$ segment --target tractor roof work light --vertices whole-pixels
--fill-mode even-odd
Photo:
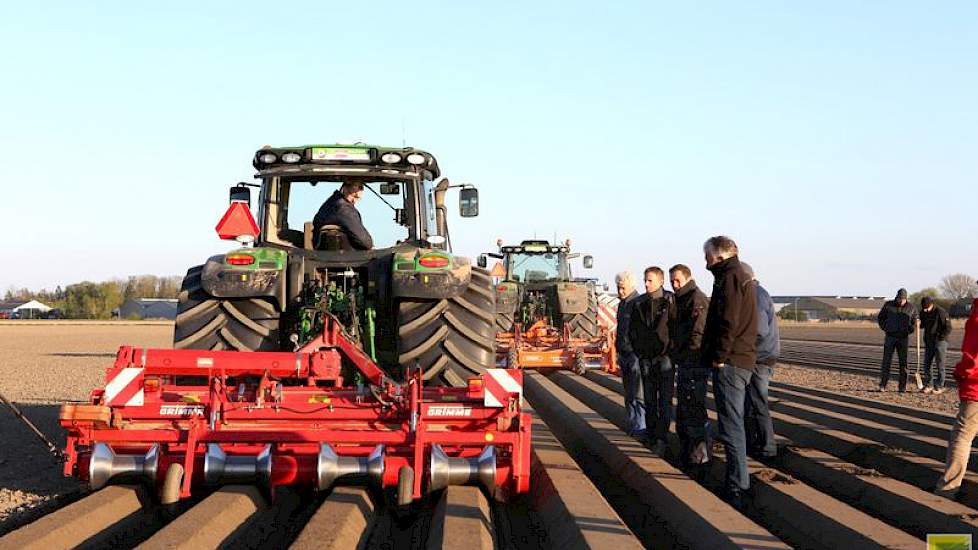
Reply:
[[[275,163],[278,159],[277,155],[270,153],[263,153],[259,158],[260,162],[264,164],[271,164]]]
[[[408,155],[406,159],[409,164],[416,165],[420,165],[426,162],[425,156],[421,154],[417,153],[413,153]]]
[[[294,152],[288,152],[282,155],[281,160],[286,163],[292,163],[290,164],[298,163],[301,159],[301,154]]]
[[[382,162],[389,164],[395,164],[399,163],[402,159],[400,155],[396,153],[389,152],[382,155],[381,158]]]

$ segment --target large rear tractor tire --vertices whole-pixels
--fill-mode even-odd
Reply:
[[[423,369],[426,384],[465,387],[468,378],[478,375],[495,366],[495,301],[491,278],[487,270],[473,266],[469,285],[461,295],[447,299],[405,299],[398,302],[398,353],[400,366],[405,370],[416,365]]]
[[[567,314],[563,315],[563,323],[569,326],[571,338],[591,339],[596,338],[599,334],[598,311],[598,304],[596,295],[593,291],[589,291],[588,296],[588,308],[584,313],[578,314]]]
[[[262,298],[243,298],[225,299],[212,297],[203,290],[201,282],[202,266],[197,266],[190,269],[184,279],[179,296],[178,309],[174,331],[174,347],[180,349],[196,349],[242,351],[280,351],[280,340],[279,336],[280,314],[272,303]]]

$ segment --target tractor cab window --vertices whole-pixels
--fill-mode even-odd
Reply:
[[[408,236],[408,229],[397,222],[395,209],[402,209],[407,186],[405,182],[377,179],[363,181],[365,188],[355,206],[361,217],[363,225],[373,238],[375,248],[385,248],[393,246]],[[281,182],[280,196],[283,222],[279,229],[279,237],[302,247],[302,237],[304,226],[307,222],[312,222],[319,209],[333,194],[338,192],[345,180],[332,175],[331,179],[317,180],[285,180]]]
[[[559,280],[561,271],[561,263],[557,254],[547,253],[528,254],[509,254],[507,271],[510,280],[528,283]]]
[[[435,183],[429,180],[423,182],[424,217],[427,236],[438,235],[438,233],[435,199],[434,194]]]

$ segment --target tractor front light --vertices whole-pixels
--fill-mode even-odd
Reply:
[[[401,162],[401,156],[398,154],[389,152],[382,155],[381,158],[382,162],[389,164],[395,164]]]
[[[260,162],[264,164],[271,164],[275,163],[278,159],[277,155],[270,153],[263,153],[259,158]]]
[[[417,153],[413,153],[408,155],[406,159],[410,164],[415,165],[420,165],[424,164],[426,160],[424,155]]]
[[[286,163],[298,163],[301,159],[301,155],[297,153],[293,152],[289,152],[282,155],[282,161]]]

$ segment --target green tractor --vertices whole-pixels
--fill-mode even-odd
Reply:
[[[478,215],[478,192],[472,185],[451,185],[441,176],[436,159],[424,150],[354,144],[264,148],[256,152],[253,163],[260,184],[241,183],[231,188],[231,207],[216,228],[223,238],[240,240],[242,247],[213,257],[188,271],[181,289],[174,336],[175,348],[250,351],[293,351],[320,334],[328,315],[337,318],[351,337],[392,377],[403,377],[409,367],[421,368],[428,383],[460,387],[471,377],[494,365],[494,296],[490,275],[466,258],[452,255],[445,197],[449,188],[460,188],[460,216],[471,217]],[[312,216],[333,191],[349,181],[364,185],[363,199],[356,204],[380,248],[352,250],[340,226],[314,227]],[[260,189],[255,218],[251,214],[251,187]],[[386,212],[392,221],[381,227]]]
[[[572,275],[569,261],[581,255],[570,252],[570,241],[560,244],[551,244],[545,240],[524,240],[519,245],[505,246],[499,240],[499,253],[482,254],[478,259],[478,266],[486,267],[488,256],[500,259],[505,273],[496,287],[496,305],[495,330],[502,333],[511,333],[518,322],[524,329],[541,320],[560,330],[566,325],[572,338],[593,339],[600,336],[597,292],[594,279],[575,279]],[[593,257],[586,254],[583,258],[583,268],[588,269],[593,268]]]

